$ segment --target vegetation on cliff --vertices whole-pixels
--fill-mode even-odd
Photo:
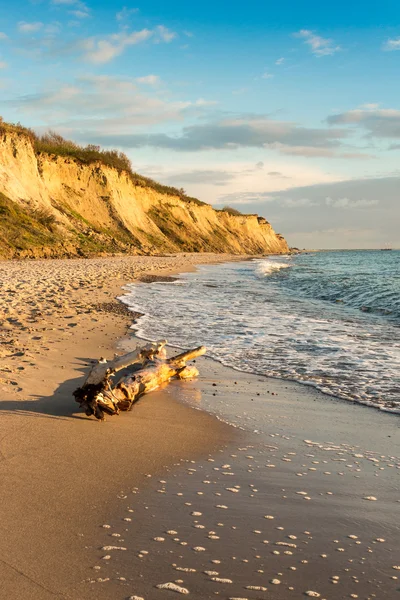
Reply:
[[[134,172],[127,156],[116,150],[103,150],[95,145],[81,146],[53,132],[40,135],[18,124],[14,125],[0,121],[0,257],[39,257],[84,256],[114,253],[201,252],[262,253],[269,252],[280,253],[289,250],[284,238],[276,235],[270,224],[262,217],[255,215],[244,215],[235,209],[227,206],[220,210],[187,195],[183,189],[165,186]]]
[[[0,135],[9,132],[20,134],[29,138],[36,153],[40,155],[41,153],[66,157],[71,157],[82,163],[88,165],[97,162],[99,162],[106,166],[117,169],[120,172],[124,171],[128,174],[134,185],[151,188],[163,194],[175,196],[179,196],[182,200],[200,205],[206,204],[198,199],[187,195],[184,189],[179,189],[172,186],[167,186],[159,183],[150,178],[140,175],[133,170],[131,162],[125,153],[114,149],[110,150],[103,149],[99,146],[90,144],[85,146],[80,145],[73,141],[65,138],[56,132],[50,131],[42,135],[38,135],[34,130],[24,127],[19,123],[15,124],[7,123],[0,116]]]

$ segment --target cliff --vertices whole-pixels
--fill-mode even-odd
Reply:
[[[263,253],[285,253],[289,250],[285,239],[275,232],[266,220],[256,215],[236,215],[214,209],[209,205],[178,195],[166,194],[142,183],[136,184],[131,173],[107,166],[100,161],[87,164],[73,157],[37,152],[30,136],[18,131],[1,130],[0,135],[0,258],[83,256],[107,253],[146,253],[192,251],[198,252]]]

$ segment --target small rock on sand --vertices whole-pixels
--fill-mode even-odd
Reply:
[[[176,584],[171,582],[168,582],[164,584],[160,584],[156,585],[157,588],[167,590],[174,591],[181,594],[189,594],[189,590]]]

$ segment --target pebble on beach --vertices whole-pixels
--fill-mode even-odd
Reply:
[[[186,588],[180,586],[172,582],[166,582],[168,583],[160,584],[156,585],[157,588],[163,590],[168,590],[176,592],[182,594],[189,594],[189,590]]]

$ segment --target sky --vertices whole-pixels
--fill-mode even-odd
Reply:
[[[69,0],[0,0],[0,114],[9,122],[19,122],[40,132],[52,129],[77,142],[121,149],[130,157],[134,170],[169,185],[185,188],[187,193],[215,206],[232,206],[243,212],[262,214],[295,248],[361,248],[400,247],[400,4],[396,0],[337,2],[282,0],[278,3],[250,0],[245,3],[203,0],[200,4],[180,1],[117,2]]]

